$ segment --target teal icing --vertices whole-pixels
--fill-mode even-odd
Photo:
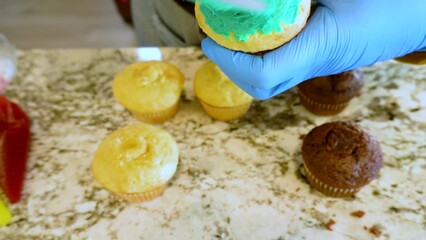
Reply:
[[[223,36],[229,39],[232,31],[236,40],[241,42],[245,42],[249,36],[255,34],[259,31],[263,34],[267,34],[274,31],[278,32],[282,31],[282,23],[290,25],[294,23],[299,11],[299,5],[301,0],[259,0],[265,2],[267,8],[261,11],[253,11],[224,4],[220,1],[216,0],[200,0],[200,10],[206,19],[206,23],[214,32]]]

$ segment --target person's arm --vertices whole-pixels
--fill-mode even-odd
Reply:
[[[426,48],[426,0],[413,0],[409,1],[399,0],[319,0],[319,5],[300,34],[286,44],[261,56],[232,51],[219,45],[209,38],[203,40],[202,47],[205,54],[221,68],[226,75],[245,91],[257,99],[266,99],[274,96],[310,78],[335,74],[402,56]]]

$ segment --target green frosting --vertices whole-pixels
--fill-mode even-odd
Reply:
[[[220,1],[216,0],[202,0],[200,3],[200,11],[205,17],[207,25],[215,32],[229,39],[232,31],[237,41],[245,42],[249,36],[255,34],[259,31],[263,34],[267,34],[274,31],[281,32],[282,28],[281,24],[293,24],[298,14],[300,0],[263,0],[266,4],[266,9],[259,11],[253,11],[224,4]]]

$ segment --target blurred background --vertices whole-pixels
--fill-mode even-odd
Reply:
[[[119,47],[128,47],[137,46],[136,37],[131,24],[130,9],[129,0],[0,0],[0,33],[4,34],[18,49],[43,48],[96,48]]]

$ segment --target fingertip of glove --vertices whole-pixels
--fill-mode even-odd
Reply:
[[[253,86],[250,86],[249,89],[247,89],[246,93],[250,95],[254,100],[258,100],[262,101],[271,98],[271,96],[269,92],[269,90],[260,89]]]
[[[211,52],[211,48],[216,44],[211,38],[206,38],[204,39],[203,39],[201,43],[201,47],[206,56],[210,58],[212,56]]]
[[[211,38],[207,37],[203,39],[201,43],[202,48],[208,47],[213,44],[215,43]]]

